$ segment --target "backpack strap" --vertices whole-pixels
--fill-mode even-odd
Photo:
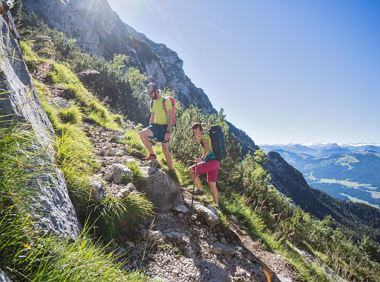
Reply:
[[[152,112],[153,106],[154,101],[152,99],[150,102],[150,109]]]
[[[163,99],[162,100],[162,104],[163,108],[167,114],[166,106],[167,97],[166,99],[166,97],[162,97]]]

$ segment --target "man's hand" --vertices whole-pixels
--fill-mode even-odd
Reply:
[[[164,140],[165,142],[169,141],[170,137],[170,133],[168,132],[166,132],[164,136]]]

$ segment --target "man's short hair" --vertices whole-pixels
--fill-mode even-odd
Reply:
[[[154,83],[152,82],[153,83],[149,83],[146,87],[146,91],[144,92],[149,93],[154,91],[158,91],[159,90],[158,86]]]

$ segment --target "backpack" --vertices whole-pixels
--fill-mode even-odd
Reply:
[[[172,125],[175,125],[176,121],[176,109],[175,104],[176,106],[176,101],[174,97],[170,96],[166,96],[168,97],[163,97],[162,101],[162,105],[165,111],[168,115],[170,114],[172,119]],[[168,98],[172,106],[172,109],[170,113],[168,114],[167,110],[166,109],[166,102]],[[150,104],[150,107],[152,110],[153,106],[153,99]]]
[[[211,139],[212,147],[215,157],[215,159],[220,161],[221,160],[225,159],[226,155],[226,150],[224,141],[224,137],[222,129],[219,125],[212,125],[209,130],[209,134]]]

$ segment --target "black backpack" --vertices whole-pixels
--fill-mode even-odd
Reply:
[[[225,159],[226,155],[226,150],[224,141],[224,137],[222,129],[219,125],[212,125],[209,130],[209,134],[211,139],[212,147],[216,160],[221,160]]]

